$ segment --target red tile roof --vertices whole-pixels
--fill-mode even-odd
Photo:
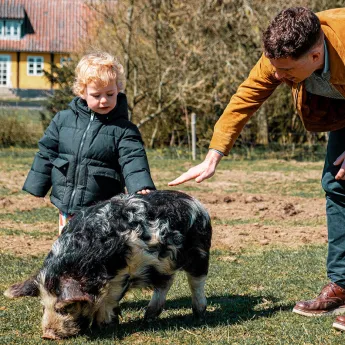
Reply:
[[[25,17],[24,7],[22,5],[18,4],[12,4],[7,1],[1,1],[0,6],[0,17],[2,18],[21,19]]]
[[[0,19],[17,19],[24,18],[26,14],[31,27],[31,33],[25,33],[23,37],[19,40],[6,40],[0,39],[0,51],[42,52],[61,53],[69,53],[77,50],[79,43],[86,38],[90,27],[90,20],[92,13],[88,6],[85,4],[85,0],[0,0]]]

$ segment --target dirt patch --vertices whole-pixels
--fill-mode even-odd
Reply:
[[[266,195],[257,195],[193,192],[192,195],[196,197],[205,205],[211,216],[213,224],[213,231],[212,248],[228,249],[233,251],[252,246],[261,246],[284,245],[290,248],[307,244],[322,244],[327,243],[327,234],[325,222],[325,211],[324,200],[316,198],[312,199]],[[11,252],[17,255],[35,255],[47,253],[57,236],[57,219],[49,223],[39,223],[32,225],[7,222],[2,221],[1,227],[13,228],[23,230],[23,236],[0,236],[0,252]],[[42,201],[45,206],[48,202],[28,196],[22,196],[3,208],[8,212],[19,209],[26,210],[36,207],[42,207]],[[36,239],[24,234],[34,230],[50,233],[49,238]],[[54,234],[53,239],[50,234]]]
[[[286,197],[271,195],[252,195],[237,193],[225,194],[219,193],[205,193],[193,192],[192,194],[202,202],[208,210],[212,218],[223,220],[257,218],[264,220],[299,220],[315,222],[320,218],[325,218],[325,200],[322,198],[312,198]]]
[[[19,194],[21,195],[13,195],[0,197],[0,214],[5,213],[13,213],[17,211],[27,211],[32,210],[37,208],[48,207],[54,207],[50,202],[48,197],[42,198],[36,197],[29,195]]]
[[[310,199],[294,197],[285,197],[269,195],[256,195],[209,193],[206,197],[205,193],[193,193],[205,206],[208,210],[212,218],[214,231],[212,242],[212,247],[235,250],[255,245],[263,246],[270,245],[286,245],[290,247],[294,247],[306,244],[318,244],[327,243],[327,231],[325,221],[325,200],[317,198]]]
[[[197,185],[193,182],[186,183],[186,187],[200,187],[198,191],[187,192],[200,200],[210,213],[213,225],[213,233],[212,248],[228,249],[232,251],[251,246],[268,246],[279,245],[294,247],[309,244],[323,244],[327,242],[327,234],[325,216],[325,198],[308,198],[285,196],[267,189],[265,194],[234,193],[224,192],[230,190],[249,182],[265,192],[264,187],[276,182],[294,185],[294,181],[318,180],[320,172],[316,169],[296,172],[256,171],[218,171],[215,177]],[[7,229],[0,238],[0,252],[9,252],[18,255],[38,255],[47,253],[58,234],[57,218],[48,223],[41,223],[27,224],[0,218],[0,228]],[[47,207],[53,207],[48,198],[37,198],[27,194],[18,193],[24,181],[26,174],[19,171],[1,173],[0,185],[10,190],[12,194],[0,197],[0,214],[28,211],[36,208]],[[152,173],[157,181],[171,177],[171,172],[157,170]],[[11,229],[20,230],[21,235],[7,235]],[[31,237],[32,231],[39,232],[40,236]],[[266,181],[265,186],[261,181]]]
[[[0,239],[1,243],[0,248],[0,253],[9,253],[13,254],[17,256],[36,255],[47,254],[51,248],[53,240],[43,239],[37,239],[31,238],[27,236],[1,236]]]
[[[9,190],[13,193],[16,193],[20,191],[25,180],[27,173],[27,172],[14,170],[9,172],[3,171],[1,172],[0,181],[0,186],[4,186],[5,188]]]

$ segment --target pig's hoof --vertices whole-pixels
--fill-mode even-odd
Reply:
[[[206,315],[206,306],[204,309],[200,311],[201,310],[197,310],[194,308],[192,308],[193,314],[193,316],[194,322],[198,324],[205,323]]]
[[[163,309],[164,308],[157,309],[149,308],[149,306],[146,310],[144,317],[144,321],[148,322],[156,320],[161,313]]]
[[[118,326],[120,322],[119,317],[118,315],[114,315],[112,318],[111,323],[111,325],[116,326]]]
[[[120,307],[116,307],[112,309],[114,310],[113,311],[114,317],[113,315],[111,323],[115,325],[118,325],[120,321],[120,317],[122,320],[122,315]]]

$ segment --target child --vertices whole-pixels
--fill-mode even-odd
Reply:
[[[126,96],[123,92],[125,85],[125,79],[122,65],[117,62],[114,57],[104,52],[96,52],[84,56],[80,61],[75,70],[76,74],[73,90],[76,96],[69,105],[69,109],[58,112],[52,120],[38,144],[39,148],[24,185],[22,189],[38,197],[44,197],[52,186],[50,198],[52,203],[60,210],[59,234],[69,218],[80,209],[123,192],[126,185],[128,193],[135,193],[146,194],[155,187],[151,177],[147,158],[140,133],[137,127],[128,120],[128,113]]]

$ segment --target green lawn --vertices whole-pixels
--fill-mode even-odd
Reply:
[[[291,313],[296,300],[315,298],[320,289],[327,281],[325,266],[327,249],[325,245],[305,245],[292,249],[287,246],[264,246],[233,250],[213,250],[206,290],[208,301],[206,324],[195,324],[192,318],[190,295],[184,273],[179,273],[175,282],[169,293],[166,307],[158,321],[143,323],[144,310],[150,300],[150,293],[138,290],[128,293],[122,302],[123,317],[118,327],[110,327],[101,330],[93,329],[77,337],[59,342],[48,342],[54,344],[207,344],[275,345],[279,344],[298,345],[345,345],[345,333],[335,331],[332,327],[334,317],[308,318]],[[229,181],[235,183],[237,187],[226,187],[223,192],[231,189],[244,195],[256,192],[265,195],[299,196],[303,198],[323,197],[318,176],[322,170],[322,161],[308,162],[266,160],[244,159],[229,157],[220,164],[217,175],[206,184],[189,183],[178,188],[185,191],[194,190],[207,193],[212,189],[212,184],[221,184],[225,173],[235,174],[229,177],[244,176],[241,181]],[[19,257],[0,250],[0,344],[40,344],[49,343],[40,339],[41,305],[37,299],[24,298],[17,300],[6,299],[1,293],[10,285],[23,280],[37,270],[45,257],[41,255]],[[26,225],[25,235],[38,239],[48,236],[36,223],[54,224],[58,221],[56,209],[42,206],[22,211],[11,209],[0,212],[0,236],[23,236],[23,225]],[[22,196],[20,185],[31,164],[36,149],[26,150],[11,148],[0,150],[0,201],[7,197],[14,201]],[[167,182],[186,170],[193,163],[186,157],[178,159],[158,151],[148,151],[150,165],[158,188],[166,188]],[[214,225],[240,226],[259,222],[271,226],[277,225],[313,227],[325,225],[324,218],[297,220],[290,218],[280,220],[260,219],[254,214],[249,214],[247,219],[214,219]],[[275,173],[279,177],[275,180],[271,178]],[[3,181],[14,182],[8,185]]]
[[[65,344],[220,344],[294,344],[323,344],[345,344],[345,335],[331,328],[334,317],[308,318],[291,313],[292,308],[297,300],[314,297],[326,280],[324,267],[327,248],[318,246],[309,246],[299,250],[278,249],[256,251],[246,250],[239,253],[223,251],[213,251],[206,291],[208,302],[207,320],[205,324],[199,325],[193,322],[190,306],[190,295],[184,273],[179,273],[175,282],[169,293],[166,308],[157,322],[143,323],[144,309],[149,300],[149,293],[136,290],[123,300],[122,305],[123,318],[119,326],[115,328],[109,327],[100,331],[95,329],[75,338],[64,341]],[[26,298],[18,300],[9,300],[0,296],[0,328],[1,344],[41,344],[40,331],[41,306],[37,299]],[[0,290],[2,291],[12,283],[22,280],[36,270],[42,262],[42,257],[19,258],[4,254],[0,256],[1,277]],[[231,263],[226,259],[231,255]]]

